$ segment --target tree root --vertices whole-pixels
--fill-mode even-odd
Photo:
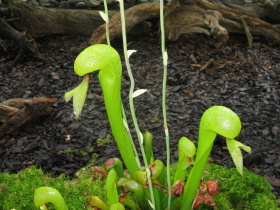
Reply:
[[[28,99],[18,98],[10,99],[1,103],[0,104],[0,122],[4,123],[0,126],[0,138],[1,138],[6,135],[11,133],[21,126],[26,123],[37,119],[38,117],[52,113],[52,109],[51,105],[57,100],[54,98],[38,97],[40,98],[36,98]]]

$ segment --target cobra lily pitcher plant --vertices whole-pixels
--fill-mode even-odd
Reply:
[[[243,166],[241,148],[250,153],[252,149],[234,139],[239,135],[241,128],[241,122],[238,116],[231,109],[221,106],[215,106],[211,107],[205,111],[200,122],[197,152],[193,142],[185,137],[181,138],[178,143],[178,162],[172,165],[172,179],[166,175],[167,171],[164,163],[160,160],[155,159],[152,148],[152,134],[148,132],[143,135],[140,144],[144,148],[143,157],[144,161],[148,163],[148,167],[143,167],[139,158],[127,127],[122,106],[121,91],[122,66],[120,57],[118,53],[113,47],[103,44],[98,44],[87,48],[79,54],[74,63],[74,70],[77,75],[84,77],[82,83],[74,89],[65,94],[65,100],[68,101],[73,97],[73,106],[76,117],[79,117],[84,105],[89,84],[90,72],[99,71],[98,77],[104,96],[104,101],[108,118],[114,138],[116,142],[125,167],[118,158],[111,158],[105,163],[104,168],[95,167],[92,169],[106,175],[105,183],[107,196],[107,202],[96,196],[91,196],[90,205],[102,209],[123,209],[126,207],[133,209],[178,209],[187,210],[195,208],[202,202],[215,206],[211,197],[218,193],[218,181],[214,180],[202,181],[203,172],[211,151],[216,135],[220,135],[224,137],[231,156],[240,174],[243,174]],[[39,206],[49,202],[54,202],[57,209],[67,209],[65,202],[59,193],[48,188],[39,188],[35,195],[35,204]],[[45,192],[49,196],[37,196],[42,193]],[[187,168],[193,165],[189,173],[187,173]],[[53,200],[54,195],[58,195],[59,198]],[[168,188],[168,181],[173,185]]]

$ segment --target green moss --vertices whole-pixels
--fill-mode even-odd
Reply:
[[[87,151],[90,153],[94,152],[94,147],[92,146],[87,146]]]
[[[35,189],[42,186],[49,186],[55,188],[61,193],[70,209],[87,209],[90,194],[99,196],[106,201],[104,186],[103,182],[99,180],[91,170],[90,167],[86,167],[80,170],[77,174],[77,178],[72,179],[62,173],[58,178],[53,178],[49,175],[45,175],[42,171],[43,170],[32,167],[16,174],[12,174],[0,173],[0,209],[6,210],[15,209],[26,209],[30,210],[37,209],[33,202],[33,197]],[[219,183],[219,194],[213,197],[213,199],[219,209],[226,210],[261,210],[274,210],[278,209],[274,194],[271,191],[272,188],[264,178],[254,173],[244,169],[244,174],[242,177],[235,168],[231,169],[226,168],[213,164],[207,164],[204,174],[204,180],[217,179]],[[204,210],[213,209],[213,207],[203,204],[196,209]],[[177,168],[173,164],[172,168]]]
[[[154,118],[150,120],[150,122],[155,123],[159,121],[161,119],[157,118]]]
[[[5,186],[5,189],[0,192],[0,205],[1,209],[5,210],[16,209],[27,209],[31,210],[36,208],[33,202],[33,198],[35,189],[42,186],[48,186],[52,187],[56,189],[61,193],[70,209],[82,209],[87,207],[90,195],[96,195],[104,198],[105,194],[99,189],[103,187],[103,183],[99,180],[93,180],[92,174],[88,173],[87,175],[87,179],[79,178],[71,179],[63,174],[57,178],[53,178],[49,175],[44,175],[42,170],[32,167],[17,174],[12,174],[0,173],[0,185]]]
[[[249,171],[244,168],[244,173],[242,177],[235,168],[230,169],[213,164],[208,164],[205,171],[204,176],[205,181],[212,179],[218,180],[219,184],[219,194],[213,197],[213,199],[219,209],[228,210],[232,209],[237,210],[244,210],[248,209],[253,210],[273,210],[278,209],[277,206],[275,195],[271,192],[272,188],[270,184],[262,177],[254,173]],[[213,209],[213,207],[209,207],[205,205],[201,205],[198,209]],[[211,173],[208,172],[211,171]]]
[[[76,150],[69,148],[67,150],[63,151],[59,151],[58,154],[59,155],[64,154],[75,153],[76,151]]]
[[[102,146],[109,143],[113,142],[113,139],[111,135],[108,135],[104,138],[100,138],[96,140],[97,146],[98,147]]]
[[[85,151],[81,149],[80,151],[79,149],[79,153],[83,156],[85,156],[89,154]]]

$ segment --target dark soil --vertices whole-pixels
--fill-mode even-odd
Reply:
[[[206,109],[214,105],[221,105],[229,107],[239,115],[243,123],[243,128],[238,140],[247,145],[252,147],[252,155],[244,154],[244,164],[250,170],[265,177],[274,187],[273,191],[279,199],[280,193],[280,54],[279,46],[275,46],[260,38],[254,37],[253,48],[249,48],[245,37],[232,34],[229,41],[225,44],[221,44],[209,37],[198,35],[192,35],[181,37],[178,41],[167,44],[169,60],[168,69],[167,96],[167,108],[171,145],[172,162],[177,160],[177,143],[180,137],[185,136],[193,140],[197,140],[199,119]],[[73,73],[73,63],[76,57],[87,45],[88,38],[75,36],[52,36],[36,39],[41,51],[46,57],[44,61],[35,59],[29,54],[21,64],[15,66],[11,64],[17,54],[18,48],[14,42],[5,42],[6,52],[0,46],[0,102],[13,98],[30,98],[42,96],[59,99],[53,106],[54,110],[50,115],[42,117],[35,123],[25,125],[12,135],[7,135],[0,140],[0,172],[16,173],[32,165],[40,167],[46,172],[56,176],[63,173],[74,177],[76,171],[94,161],[98,155],[97,164],[102,164],[106,159],[119,155],[116,146],[110,139],[106,141],[99,141],[111,134],[106,115],[101,90],[97,80],[97,74],[91,75],[91,84],[85,107],[79,119],[75,119],[73,112],[72,103],[66,103],[63,98],[64,93],[77,86],[83,80]],[[135,99],[135,106],[141,130],[147,129],[154,134],[154,149],[156,158],[165,160],[165,138],[162,124],[161,103],[162,71],[161,51],[158,37],[154,33],[147,36],[130,39],[129,48],[138,51],[132,55],[130,60],[136,83],[136,89],[145,88],[149,91]],[[229,167],[234,167],[223,138],[218,136],[211,154],[214,163]],[[122,95],[124,100],[125,107],[128,107],[128,94],[130,83],[126,71],[124,70]],[[122,54],[121,40],[115,40],[112,45]],[[199,71],[200,67],[207,63],[212,58],[214,63],[203,70]],[[130,127],[133,128],[129,113],[127,111]],[[133,137],[136,134],[132,128]]]

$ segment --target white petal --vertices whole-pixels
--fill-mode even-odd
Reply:
[[[133,99],[134,98],[146,92],[148,90],[146,89],[138,89],[140,90],[136,90],[132,95]]]
[[[108,19],[107,13],[106,15],[103,11],[99,11],[100,16],[101,16],[106,23],[110,22],[109,21],[109,17]]]
[[[133,53],[138,51],[134,50],[129,50],[127,51],[128,55],[128,59],[131,55],[132,53],[133,55]]]

